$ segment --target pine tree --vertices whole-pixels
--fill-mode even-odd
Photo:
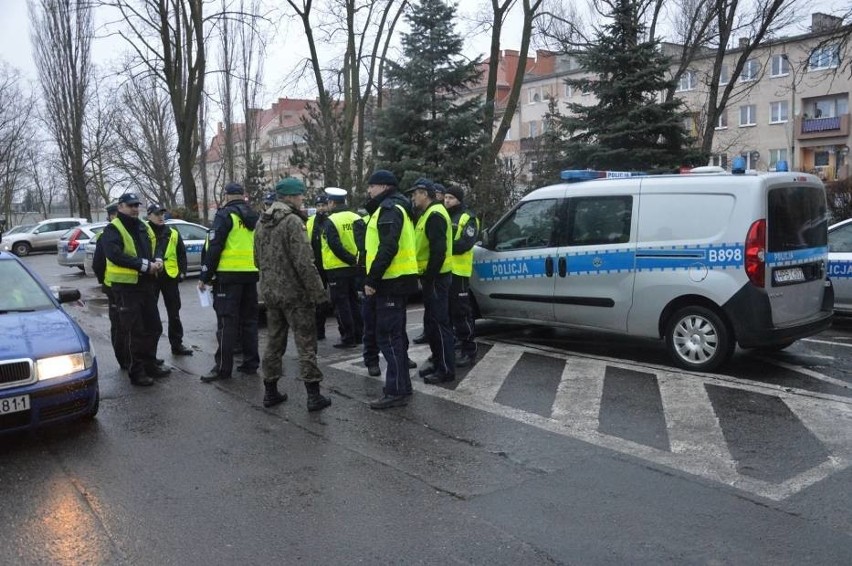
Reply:
[[[463,100],[458,99],[479,78],[478,60],[465,60],[462,55],[463,41],[454,28],[455,8],[440,0],[421,0],[406,17],[410,31],[402,37],[404,60],[400,63],[389,62],[387,71],[389,102],[378,117],[376,136],[377,164],[395,172],[399,178],[409,179],[412,171],[422,172],[438,181],[449,181],[472,187],[487,140],[486,130],[482,122],[481,101],[479,97]]]
[[[596,41],[577,57],[582,68],[592,74],[588,78],[566,80],[566,84],[595,96],[598,103],[588,106],[575,103],[568,104],[569,115],[562,122],[569,136],[569,142],[565,147],[569,165],[575,168],[638,170],[671,169],[681,165],[685,157],[685,148],[690,142],[683,125],[685,114],[680,100],[662,101],[660,95],[672,84],[668,74],[668,59],[661,53],[658,42],[644,39],[646,30],[640,19],[640,4],[635,0],[612,0],[609,4],[612,9],[609,23],[596,31]]]
[[[536,146],[529,156],[533,162],[531,169],[532,177],[529,186],[533,189],[560,182],[560,174],[562,170],[567,168],[569,164],[565,152],[565,144],[566,134],[564,126],[565,117],[559,112],[557,99],[551,98],[548,103],[548,111],[542,120],[543,134],[534,139]]]
[[[263,202],[265,195],[270,189],[269,181],[266,177],[265,164],[262,157],[259,153],[253,153],[246,161],[246,166],[245,179],[243,184],[250,202],[255,204]]]

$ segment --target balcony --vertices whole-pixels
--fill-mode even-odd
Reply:
[[[796,117],[796,124],[797,140],[803,140],[824,138],[849,137],[849,114],[844,114],[840,116],[823,118],[808,118]]]

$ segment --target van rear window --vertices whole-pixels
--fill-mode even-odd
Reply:
[[[768,237],[768,252],[779,252],[826,246],[828,221],[824,189],[815,187],[799,186],[788,186],[771,189],[768,194],[768,217],[767,221]]]

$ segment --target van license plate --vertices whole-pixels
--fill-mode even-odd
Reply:
[[[29,395],[22,395],[20,396],[0,399],[0,415],[1,415],[25,411],[30,409],[30,400]]]
[[[776,283],[785,283],[806,281],[802,268],[797,267],[793,268],[775,270],[773,274]]]

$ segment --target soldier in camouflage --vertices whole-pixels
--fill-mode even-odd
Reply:
[[[314,261],[313,252],[307,236],[304,217],[301,211],[305,185],[296,178],[285,178],[276,185],[277,200],[264,211],[255,231],[254,252],[255,261],[260,273],[260,292],[266,306],[268,333],[267,346],[262,359],[265,390],[263,406],[270,407],[285,401],[288,397],[278,391],[277,382],[283,376],[282,358],[286,350],[289,328],[293,329],[300,365],[300,379],[305,382],[308,397],[307,404],[308,411],[322,410],[331,404],[331,399],[320,394],[320,383],[323,376],[317,364],[317,344],[315,310],[317,305],[328,299]]]

